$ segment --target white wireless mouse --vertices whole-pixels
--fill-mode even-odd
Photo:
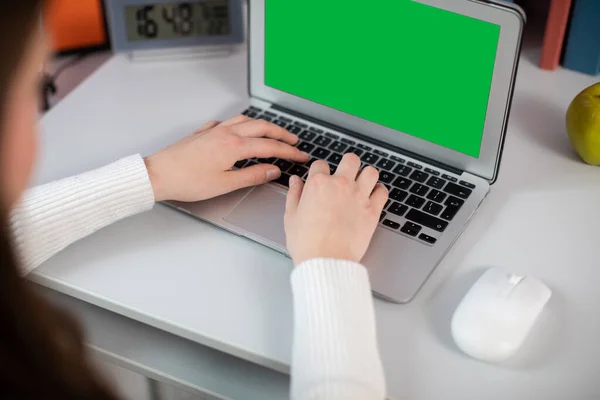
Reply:
[[[535,278],[511,274],[497,268],[492,268],[484,273],[464,297],[454,313],[451,324],[451,329],[454,340],[460,349],[472,357],[483,361],[494,362],[504,361],[515,353],[527,337],[536,320],[551,296],[551,289]]]

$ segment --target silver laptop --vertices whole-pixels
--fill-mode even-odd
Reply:
[[[447,0],[356,2],[345,0],[305,0],[299,1],[253,0],[250,5],[249,76],[250,105],[244,113],[248,116],[273,122],[300,136],[298,147],[311,154],[311,162],[318,159],[328,160],[332,173],[345,153],[352,152],[360,156],[364,165],[374,165],[380,172],[380,180],[389,187],[390,198],[363,263],[368,266],[373,290],[377,296],[398,303],[410,302],[466,226],[497,178],[515,78],[525,16],[517,7],[493,2],[461,0]],[[259,163],[274,163],[284,172],[276,183],[240,191],[205,202],[192,204],[172,203],[176,208],[287,255],[283,219],[288,180],[292,173],[306,178],[309,166],[276,159],[240,160],[236,169]]]

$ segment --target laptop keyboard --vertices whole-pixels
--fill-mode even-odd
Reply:
[[[306,164],[297,164],[293,162],[274,158],[242,160],[235,164],[235,168],[244,168],[260,163],[267,163],[277,165],[282,171],[281,177],[273,182],[289,188],[289,180],[292,175],[297,175],[306,180],[310,165],[317,160],[326,160],[329,164],[331,173],[334,173],[344,154],[353,152],[361,158],[363,168],[369,164],[380,171],[380,180],[389,190],[389,199],[380,217],[380,227],[408,236],[425,244],[433,245],[461,208],[475,188],[474,184],[461,180],[457,177],[436,170],[414,161],[407,161],[403,157],[389,153],[353,139],[343,137],[316,127],[310,127],[305,123],[252,106],[242,114],[255,119],[262,119],[274,123],[298,136],[300,140],[296,147],[312,156]]]

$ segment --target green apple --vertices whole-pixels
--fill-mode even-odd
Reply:
[[[572,102],[567,111],[566,120],[567,133],[575,150],[586,163],[593,165],[600,165],[600,82],[581,92]]]

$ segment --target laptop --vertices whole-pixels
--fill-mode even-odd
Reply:
[[[412,300],[469,222],[497,179],[517,68],[525,14],[516,6],[501,2],[461,0],[383,0],[376,2],[337,0],[253,0],[250,5],[249,74],[250,105],[243,113],[252,118],[268,120],[299,136],[298,147],[312,156],[309,164],[301,165],[278,159],[239,160],[235,168],[243,168],[258,163],[273,163],[283,171],[281,178],[266,185],[243,190],[201,203],[170,203],[176,208],[287,255],[283,218],[289,177],[294,174],[306,178],[310,163],[320,159],[328,161],[332,174],[345,153],[357,153],[364,165],[372,165],[380,171],[380,181],[388,187],[390,195],[369,249],[363,261],[368,268],[374,294],[391,302],[404,303]]]

